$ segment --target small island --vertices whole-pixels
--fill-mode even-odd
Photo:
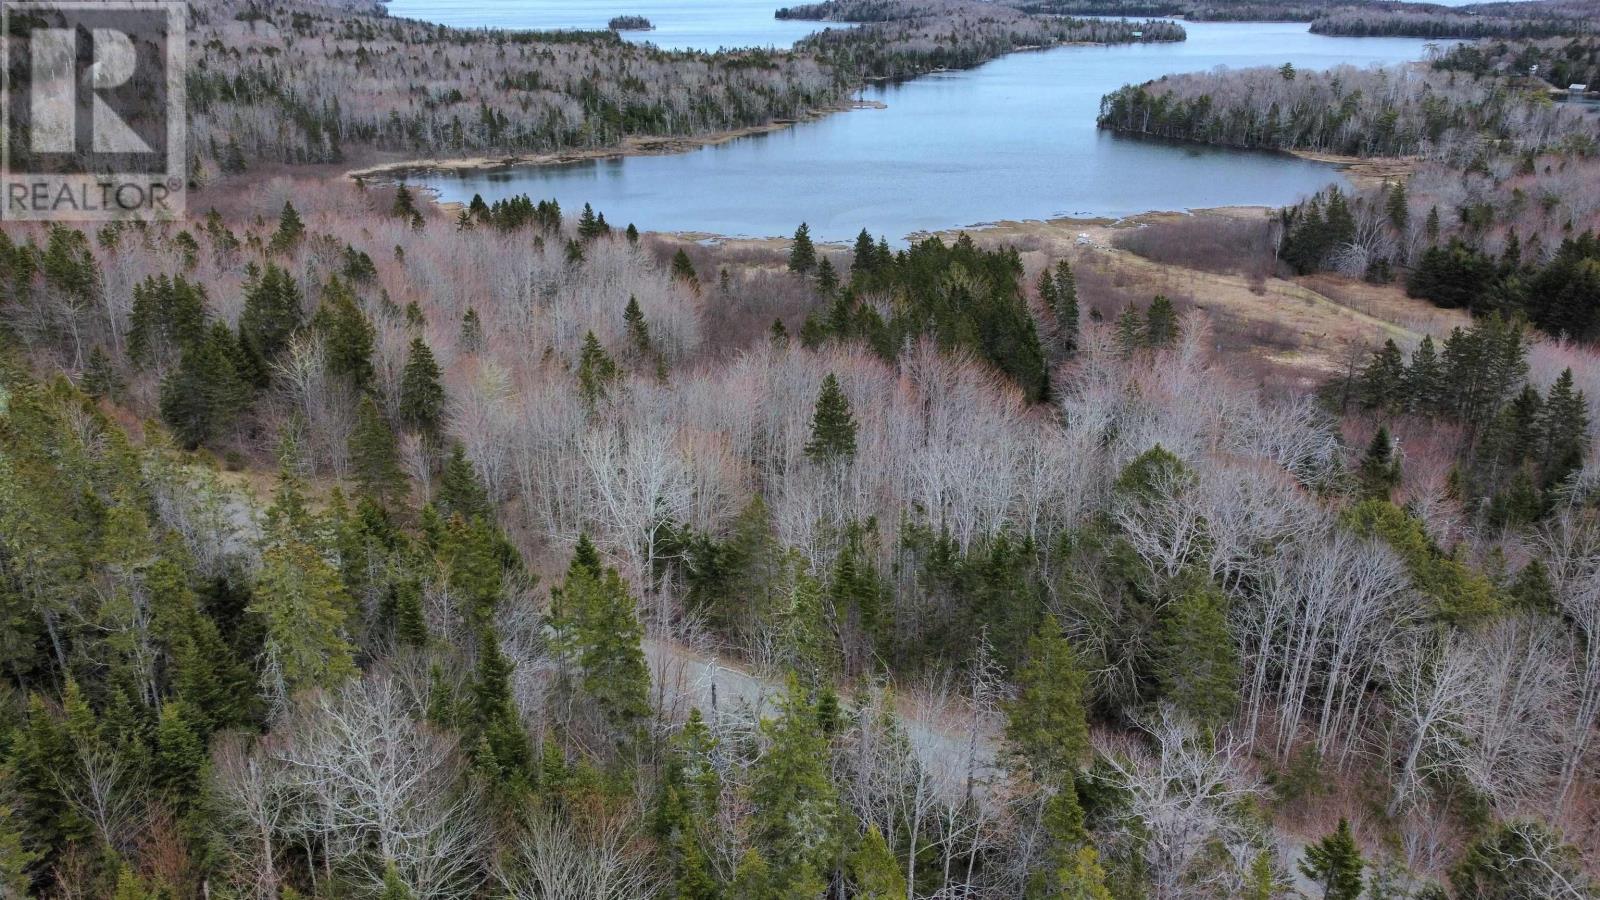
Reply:
[[[608,29],[612,31],[645,31],[654,30],[654,26],[647,17],[639,15],[623,15],[611,18],[608,23]]]

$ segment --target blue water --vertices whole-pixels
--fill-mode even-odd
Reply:
[[[726,47],[791,47],[795,41],[824,27],[821,23],[776,20],[772,13],[780,6],[804,0],[616,0],[599,3],[594,0],[389,0],[388,9],[394,15],[464,28],[487,27],[518,29],[603,29],[611,17],[626,14],[641,14],[650,20],[655,30],[621,32],[629,41],[654,43],[662,48],[712,51]]]
[[[1300,68],[1406,62],[1421,59],[1427,42],[1415,39],[1322,37],[1292,23],[1187,23],[1189,39],[1183,43],[1060,48],[1012,54],[973,70],[930,75],[903,84],[868,88],[862,96],[888,108],[842,112],[776,132],[667,156],[615,158],[571,164],[413,178],[449,201],[468,201],[476,192],[491,200],[520,193],[557,200],[568,209],[591,203],[614,224],[635,223],[643,229],[693,231],[742,236],[784,236],[804,219],[820,239],[849,240],[864,226],[891,237],[1007,219],[1129,215],[1145,211],[1284,204],[1343,179],[1334,168],[1278,154],[1238,152],[1115,137],[1094,127],[1101,96],[1119,86],[1177,72],[1291,63]],[[503,0],[395,0],[394,11],[422,16],[421,7],[480,10],[470,24],[539,27],[573,22],[577,11],[589,9],[598,21],[623,11],[659,17],[643,4],[518,3],[511,21],[491,18],[514,7]],[[704,0],[650,0],[695,19],[709,9],[743,9],[746,2],[716,7]]]

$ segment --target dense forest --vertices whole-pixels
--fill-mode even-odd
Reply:
[[[94,230],[8,226],[0,260],[0,605],[8,623],[0,666],[0,874],[11,891],[49,896],[711,897],[1286,897],[1298,885],[1328,885],[1327,896],[1588,897],[1600,677],[1600,527],[1590,489],[1600,362],[1496,319],[1411,352],[1386,350],[1328,399],[1263,395],[1212,362],[1210,325],[1158,296],[1102,322],[1083,312],[1069,261],[931,240],[896,252],[865,231],[849,252],[815,246],[802,226],[781,272],[739,271],[547,201],[480,202],[447,216],[399,189],[279,182],[232,217]],[[1290,824],[1315,836],[1304,855],[1284,835]]]
[[[1600,85],[1600,38],[1570,38],[1562,40],[1526,41],[1522,42],[1488,41],[1457,45],[1434,61],[1433,67],[1444,70],[1457,70],[1479,75],[1502,73],[1532,76],[1555,88],[1565,89],[1574,84]]]
[[[418,156],[532,152],[614,146],[629,135],[685,136],[768,123],[838,104],[849,88],[835,73],[804,55],[753,50],[710,54],[665,51],[624,41],[612,32],[514,32],[452,29],[383,15],[378,11],[301,1],[258,5],[237,0],[193,6],[189,85],[191,143],[200,175],[236,173],[263,162],[333,162],[374,150]]]
[[[1177,16],[1196,21],[1286,21],[1309,22],[1314,33],[1345,36],[1402,36],[1432,38],[1540,38],[1589,33],[1600,10],[1591,0],[1534,0],[1530,2],[1473,4],[1454,6],[1396,0],[1190,0],[1007,0],[1008,4],[1029,12],[1072,15]]]
[[[834,67],[867,78],[903,78],[942,68],[969,68],[1012,51],[1079,42],[1112,43],[1182,41],[1186,38],[1182,27],[1172,22],[1077,19],[1027,13],[1004,5],[968,0],[826,0],[820,3],[778,9],[778,18],[862,23],[853,29],[828,29],[799,41],[797,49],[809,50]]]
[[[1485,152],[1532,154],[1555,150],[1592,154],[1600,137],[1600,120],[1580,107],[1551,103],[1546,95],[1521,91],[1499,78],[1477,78],[1405,67],[1362,68],[1343,66],[1317,72],[1299,72],[1287,64],[1279,68],[1258,68],[1167,76],[1147,84],[1125,86],[1101,99],[1100,127],[1126,133],[1251,149],[1308,150],[1354,156],[1422,156],[1452,161],[1461,168]]]
[[[368,154],[533,152],[760,124],[839,102],[862,77],[894,77],[1064,40],[1182,39],[1176,26],[1062,19],[1004,6],[840,1],[788,13],[854,21],[787,52],[668,53],[605,33],[460,31],[389,18],[368,2],[224,2],[194,9],[196,180],[188,219],[91,225],[6,223],[0,230],[0,896],[132,900],[569,900],[1597,900],[1600,892],[1600,352],[1600,224],[1595,121],[1478,70],[1246,70],[1171,77],[1106,97],[1102,127],[1213,144],[1424,157],[1406,178],[1321,195],[1225,234],[1256,234],[1286,273],[1333,269],[1478,314],[1448,329],[1384,322],[1386,339],[1307,391],[1257,383],[1223,357],[1225,318],[1167,293],[1125,291],[1105,310],[1098,248],[929,237],[899,248],[864,227],[851,247],[816,244],[806,224],[772,248],[680,240],[527,195],[441,208],[404,184],[271,173]]]

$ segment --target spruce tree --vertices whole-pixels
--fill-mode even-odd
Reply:
[[[1238,699],[1237,687],[1240,676],[1240,668],[1227,620],[1227,597],[1202,574],[1181,581],[1172,600],[1162,612],[1157,641],[1159,648],[1155,669],[1161,695],[1203,727],[1219,728],[1232,718]]]
[[[237,347],[232,332],[221,322],[215,324],[205,339],[184,354],[178,366],[162,381],[160,395],[160,414],[182,446],[192,449],[217,437],[235,421],[249,400],[250,388],[241,377],[237,363]]]
[[[746,850],[737,867],[727,895],[727,900],[772,900],[780,895],[775,894],[770,866],[756,849],[751,848]]]
[[[499,639],[491,625],[481,629],[475,672],[471,690],[470,720],[467,724],[467,736],[475,750],[475,764],[497,788],[500,801],[510,803],[526,795],[535,781],[533,748],[524,729],[512,698],[510,680],[515,666],[500,649]]]
[[[256,358],[267,364],[274,363],[287,346],[290,338],[303,320],[303,296],[298,286],[287,272],[270,262],[260,277],[247,282],[245,288],[245,303],[239,322],[241,341]]]
[[[624,310],[624,323],[629,342],[635,352],[641,358],[650,357],[654,352],[647,323],[635,295],[630,295],[628,303]]]
[[[580,354],[577,372],[580,395],[586,405],[593,409],[599,402],[607,397],[611,386],[619,376],[618,368],[592,331],[586,333]]]
[[[1403,235],[1406,230],[1409,220],[1409,202],[1405,181],[1401,180],[1395,183],[1390,189],[1387,200],[1387,211],[1391,225]]]
[[[1154,349],[1164,349],[1173,345],[1179,337],[1179,329],[1176,312],[1170,300],[1164,295],[1157,295],[1151,303],[1146,315],[1144,345]]]
[[[1443,413],[1443,399],[1445,391],[1443,367],[1431,336],[1425,335],[1413,353],[1404,381],[1406,409],[1427,416],[1435,416]]]
[[[452,442],[450,455],[440,476],[440,483],[435,503],[441,513],[447,516],[458,515],[469,520],[478,517],[488,517],[493,510],[486,488],[479,478],[473,465],[466,457],[464,447],[458,442]]]
[[[1545,486],[1556,484],[1581,467],[1588,448],[1588,420],[1586,399],[1581,391],[1575,389],[1571,368],[1564,370],[1550,389],[1544,402],[1538,430],[1542,440],[1540,464]]]
[[[805,447],[806,456],[817,462],[830,462],[852,459],[856,451],[857,428],[849,403],[833,373],[829,373],[823,380],[812,422],[811,436]]]
[[[461,351],[467,354],[475,354],[480,352],[485,348],[484,333],[481,321],[475,309],[469,307],[463,315],[458,339]]]
[[[563,585],[551,593],[551,624],[559,651],[579,674],[584,691],[596,704],[623,741],[631,740],[633,730],[651,713],[648,698],[650,678],[642,649],[643,628],[636,615],[636,602],[614,567],[600,572],[591,547],[576,556]]]
[[[444,390],[439,380],[440,371],[431,349],[420,336],[412,339],[408,358],[400,383],[399,418],[404,427],[431,438],[437,438],[442,429],[445,400]]]
[[[849,860],[850,875],[855,887],[853,897],[859,900],[906,900],[908,895],[906,881],[899,864],[876,825],[871,825]]]
[[[354,478],[362,494],[377,500],[381,505],[406,492],[405,479],[399,468],[398,451],[394,435],[371,395],[364,395],[358,406],[356,426],[351,435],[349,451]]]
[[[1401,472],[1392,437],[1386,426],[1380,425],[1369,444],[1358,471],[1363,490],[1368,497],[1387,500],[1394,489],[1399,484]]]
[[[286,201],[281,211],[277,228],[269,243],[269,251],[273,253],[286,253],[296,248],[304,235],[305,227],[297,211],[291,203]]]
[[[293,537],[268,548],[262,555],[261,569],[248,610],[265,625],[265,661],[263,675],[269,697],[278,695],[279,686],[290,695],[305,687],[328,687],[357,674],[352,648],[345,637],[348,615],[353,605],[337,572],[313,547]]]
[[[171,279],[164,275],[159,277],[152,276],[134,288],[132,309],[129,316],[128,348],[130,359],[140,365],[155,363],[178,355],[200,342],[206,336],[207,299],[203,286],[189,282],[181,275]]]
[[[1118,316],[1115,323],[1115,338],[1119,353],[1124,358],[1132,357],[1144,344],[1147,333],[1143,315],[1133,304],[1129,303]]]
[[[684,248],[679,248],[671,260],[671,274],[674,279],[688,284],[698,289],[698,275],[690,258]]]
[[[776,719],[764,719],[760,727],[767,748],[754,765],[750,781],[751,835],[756,849],[769,865],[773,891],[779,897],[820,896],[824,888],[824,874],[830,871],[839,849],[838,799],[828,772],[828,745],[817,719],[816,710],[795,678],[790,679]]]
[[[1016,675],[1018,689],[1015,699],[1007,705],[1006,740],[1012,752],[1023,762],[1038,783],[1070,789],[1076,772],[1089,759],[1090,747],[1085,708],[1087,680],[1073,648],[1053,619],[1047,617],[1027,644],[1026,659]]]
[[[1363,406],[1368,409],[1394,410],[1402,407],[1405,394],[1406,372],[1401,352],[1393,340],[1389,339],[1375,352],[1371,361],[1362,371],[1358,387],[1358,395]]]
[[[375,339],[375,329],[360,308],[354,295],[343,282],[336,278],[331,280],[325,289],[322,303],[312,323],[324,337],[325,367],[330,374],[347,379],[356,390],[364,390],[371,385],[374,374],[372,361]]]
[[[110,358],[101,345],[96,344],[91,352],[82,376],[82,386],[85,393],[96,399],[116,399],[121,395],[123,384]]]
[[[1080,311],[1075,277],[1067,260],[1062,260],[1057,265],[1054,287],[1055,304],[1052,308],[1055,315],[1057,338],[1063,352],[1070,356],[1078,352],[1081,341],[1079,319]]]
[[[1053,276],[1051,271],[1047,265],[1041,272],[1037,284],[1037,290],[1041,303],[1047,308],[1054,311],[1057,305],[1058,297]]]
[[[810,237],[809,229],[807,223],[801,223],[794,235],[788,262],[789,271],[796,274],[803,275],[809,274],[815,267],[817,260],[815,248]]]
[[[1322,887],[1324,900],[1359,900],[1363,884],[1362,871],[1364,864],[1347,820],[1341,817],[1336,831],[1318,842],[1305,847],[1305,858],[1300,864],[1301,873]]]
[[[853,249],[852,266],[850,275],[852,283],[859,284],[878,267],[879,259],[876,246],[867,229],[863,228],[857,237]]]
[[[832,297],[839,285],[838,276],[830,260],[826,257],[822,257],[818,262],[816,267],[815,282],[817,290],[823,297]]]

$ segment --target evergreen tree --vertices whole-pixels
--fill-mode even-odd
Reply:
[[[639,358],[647,358],[654,355],[654,349],[651,342],[648,326],[636,297],[631,294],[624,311],[624,321],[629,343]]]
[[[608,396],[611,385],[616,381],[620,374],[615,363],[601,345],[597,337],[591,331],[586,333],[580,355],[577,373],[580,396],[591,409]]]
[[[806,456],[818,462],[827,462],[852,459],[856,451],[857,428],[848,399],[844,394],[834,374],[830,373],[823,380],[814,413],[810,438],[805,447]]]
[[[305,687],[330,686],[357,673],[352,650],[345,637],[346,622],[353,605],[336,571],[312,546],[292,538],[273,545],[263,553],[261,567],[249,610],[264,623],[266,661],[263,673],[269,696],[283,697]]]
[[[475,354],[481,352],[485,346],[483,327],[480,319],[475,309],[469,307],[463,315],[458,339],[461,351],[467,354]]]
[[[1370,497],[1387,500],[1394,489],[1399,484],[1401,472],[1393,440],[1387,428],[1380,425],[1373,437],[1361,462],[1358,473],[1365,494]]]
[[[374,374],[372,359],[375,340],[375,329],[360,308],[354,295],[343,282],[336,278],[331,280],[325,289],[322,303],[312,323],[324,337],[325,367],[330,374],[347,379],[357,390],[364,390],[371,385]]]
[[[640,237],[639,232],[634,224],[630,223],[627,227],[625,233],[626,238],[630,245],[637,246]]]
[[[587,240],[595,238],[602,233],[600,222],[590,204],[585,203],[578,222],[577,233],[580,238]]]
[[[391,585],[394,616],[394,635],[398,644],[415,648],[427,646],[429,634],[422,603],[422,586],[413,578],[403,578]]]
[[[296,248],[304,235],[305,227],[297,211],[291,203],[286,201],[280,213],[278,226],[269,243],[269,251],[273,253],[286,253]]]
[[[839,285],[839,279],[834,267],[829,259],[824,256],[817,262],[815,280],[817,291],[824,297],[832,297]]]
[[[362,494],[372,498],[382,504],[406,492],[405,479],[399,468],[398,452],[394,435],[371,395],[365,395],[358,405],[356,426],[351,435],[349,451],[354,478]]]
[[[1047,265],[1041,272],[1037,284],[1037,292],[1042,304],[1047,308],[1054,311],[1058,302],[1058,297],[1053,276],[1051,271]]]
[[[859,900],[904,900],[908,897],[906,881],[901,868],[876,825],[870,825],[850,859],[850,874],[855,886],[853,897]]]
[[[1441,414],[1446,390],[1444,382],[1444,371],[1431,336],[1425,335],[1413,353],[1410,366],[1406,373],[1404,381],[1404,390],[1407,410],[1430,416]]]
[[[1061,260],[1057,265],[1054,287],[1054,304],[1052,308],[1055,317],[1058,342],[1063,352],[1070,356],[1078,352],[1081,342],[1079,321],[1080,313],[1075,276],[1067,260]]]
[[[1393,410],[1402,408],[1405,394],[1406,376],[1402,353],[1391,338],[1373,355],[1373,359],[1363,370],[1360,376],[1358,391],[1362,405],[1369,409]]]
[[[789,336],[788,331],[781,318],[775,318],[768,332],[769,340],[772,346],[781,348],[787,346],[789,341]]]
[[[240,340],[253,356],[266,364],[273,363],[287,346],[291,336],[300,325],[303,317],[303,296],[298,286],[286,271],[269,262],[264,273],[246,283],[244,307],[239,320]]]
[[[831,869],[838,851],[838,800],[828,773],[828,745],[818,722],[816,710],[797,681],[791,677],[776,719],[763,719],[761,729],[767,748],[755,763],[750,782],[751,834],[756,849],[770,866],[772,888],[777,897],[820,896],[824,888],[823,875]]]
[[[162,381],[160,395],[161,416],[183,447],[192,449],[217,437],[234,422],[248,401],[249,388],[239,374],[237,362],[237,346],[232,333],[220,322],[215,324],[204,341],[184,353],[179,365]]]
[[[511,677],[515,665],[501,651],[498,637],[491,625],[481,629],[475,672],[471,689],[470,720],[466,725],[467,737],[474,748],[474,763],[498,789],[501,802],[513,802],[531,790],[535,778],[533,748],[521,723],[511,693]]]
[[[1271,854],[1265,850],[1255,856],[1245,883],[1242,900],[1275,900],[1280,894],[1279,882],[1272,866]]]
[[[1464,900],[1530,900],[1563,897],[1579,900],[1594,896],[1593,887],[1584,870],[1584,858],[1547,826],[1535,821],[1515,820],[1492,825],[1472,844],[1448,875],[1454,897]],[[1550,887],[1563,882],[1574,887],[1569,891],[1555,894]]]
[[[1106,875],[1099,861],[1098,851],[1092,846],[1084,845],[1076,848],[1056,872],[1057,887],[1053,897],[1062,900],[1113,900],[1113,896],[1106,884]]]
[[[1179,337],[1179,328],[1175,310],[1170,300],[1164,295],[1156,295],[1147,311],[1144,344],[1152,349],[1164,349],[1170,347]]]
[[[0,804],[0,896],[22,898],[29,897],[31,889],[29,870],[41,855],[24,848],[21,822],[10,807]],[[9,780],[5,771],[0,768],[0,783],[5,783]]]
[[[772,900],[780,895],[775,894],[770,867],[766,861],[756,849],[752,848],[746,850],[738,865],[727,895],[727,900]]]
[[[440,371],[431,349],[421,337],[415,337],[411,343],[407,363],[403,372],[400,386],[399,415],[402,425],[414,431],[434,439],[440,434],[443,422],[445,395],[439,380]]]
[[[1362,892],[1364,863],[1346,819],[1341,818],[1336,831],[1318,842],[1306,847],[1305,858],[1300,864],[1301,873],[1322,887],[1325,900],[1358,900]]]
[[[651,714],[648,698],[650,678],[642,648],[643,629],[636,616],[636,602],[613,567],[597,572],[591,550],[576,557],[563,585],[551,593],[551,623],[559,650],[580,675],[584,692],[597,703],[609,724],[625,734]]]
[[[1543,445],[1540,449],[1540,460],[1545,486],[1556,484],[1581,467],[1588,448],[1588,421],[1586,400],[1582,392],[1574,388],[1573,374],[1570,368],[1564,370],[1548,392],[1539,421],[1538,430]]]
[[[1125,358],[1133,356],[1144,344],[1147,332],[1143,316],[1135,306],[1129,303],[1118,316],[1115,325],[1115,336],[1119,354]]]
[[[174,811],[181,815],[187,812],[200,788],[199,777],[207,759],[206,744],[188,720],[186,705],[181,701],[174,700],[166,703],[161,708],[155,735],[155,749],[150,768],[151,785]]]
[[[679,248],[672,259],[671,266],[671,274],[674,279],[688,284],[698,289],[698,276],[692,262],[684,248]]]
[[[867,229],[863,228],[856,238],[853,250],[851,277],[852,283],[859,284],[878,267],[880,259],[876,246]]]
[[[130,359],[141,366],[160,361],[189,350],[206,336],[207,300],[203,286],[191,283],[180,275],[171,279],[164,275],[159,277],[152,276],[134,288],[133,305],[129,317],[128,347]]]
[[[121,395],[123,384],[110,358],[105,352],[102,346],[97,344],[92,349],[83,374],[82,385],[84,392],[95,399],[116,399]]]
[[[1238,700],[1239,664],[1227,621],[1227,597],[1203,576],[1191,576],[1178,586],[1176,595],[1163,611],[1158,633],[1157,678],[1162,696],[1202,726],[1218,728],[1231,719]]]
[[[1388,192],[1387,204],[1387,213],[1392,226],[1403,235],[1406,230],[1409,220],[1409,200],[1407,194],[1406,184],[1403,180],[1395,183]]]
[[[789,271],[801,275],[805,275],[809,273],[815,268],[817,260],[815,248],[809,234],[809,229],[807,223],[801,223],[794,235],[788,262]]]
[[[434,527],[440,571],[447,580],[457,606],[457,614],[476,630],[489,626],[494,620],[495,609],[502,597],[507,569],[519,565],[519,560],[492,524],[480,518],[470,519],[454,516],[442,528]]]
[[[460,442],[452,442],[450,455],[441,474],[438,492],[435,503],[441,513],[447,516],[458,515],[467,519],[490,516],[493,510],[487,491],[471,462],[466,458],[464,448]]]
[[[1038,783],[1070,789],[1075,774],[1089,758],[1090,747],[1085,709],[1086,676],[1078,663],[1076,653],[1053,619],[1047,617],[1027,645],[1026,659],[1016,675],[1018,690],[1015,698],[1007,707],[1006,739],[1011,749],[1026,766]]]

